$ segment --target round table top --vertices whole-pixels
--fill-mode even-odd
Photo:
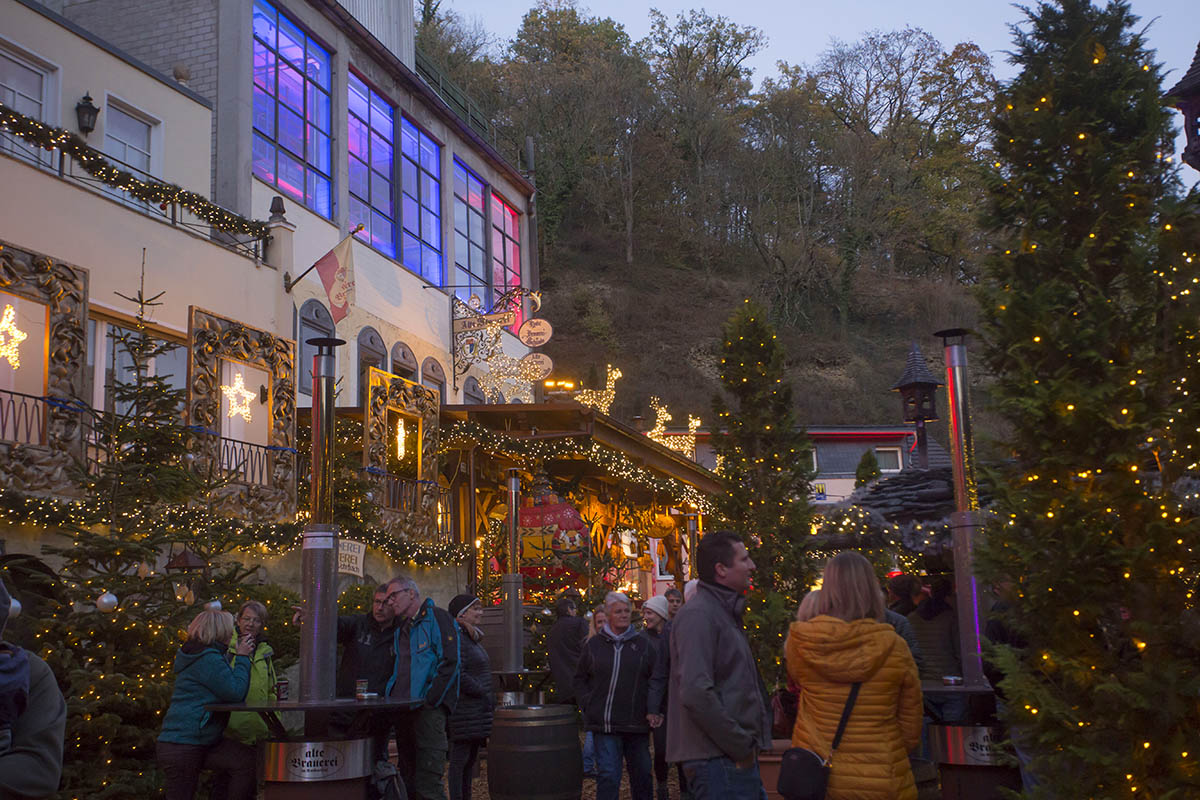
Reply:
[[[226,712],[242,711],[249,712],[279,712],[312,711],[316,712],[337,711],[362,711],[396,709],[416,709],[424,705],[424,700],[398,699],[383,697],[376,697],[367,699],[345,698],[338,698],[331,700],[270,700],[247,703],[212,703],[205,706],[207,711]]]

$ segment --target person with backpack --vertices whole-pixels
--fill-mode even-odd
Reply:
[[[460,657],[460,689],[458,701],[449,720],[450,755],[449,766],[449,800],[471,800],[473,774],[480,750],[490,735],[494,710],[493,681],[489,656],[481,643],[483,634],[479,626],[484,608],[477,597],[464,594],[452,599],[448,608],[459,627]]]

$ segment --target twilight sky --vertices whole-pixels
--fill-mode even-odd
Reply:
[[[758,27],[768,35],[768,46],[751,62],[757,82],[775,72],[776,61],[810,65],[832,40],[854,41],[868,30],[892,30],[911,25],[932,33],[947,50],[960,41],[975,41],[992,57],[996,74],[1003,79],[1015,75],[1004,54],[1011,42],[1008,25],[1024,18],[1010,0],[805,0],[614,0],[581,2],[594,15],[611,17],[622,24],[633,39],[640,39],[649,32],[648,8],[655,7],[671,18],[691,8],[703,8],[711,14],[725,16],[738,24]],[[1170,88],[1188,69],[1200,40],[1200,4],[1195,0],[1131,0],[1134,12],[1150,25],[1148,38],[1168,72],[1164,88]],[[468,19],[478,19],[502,46],[511,39],[534,0],[443,0],[443,8],[451,9]]]

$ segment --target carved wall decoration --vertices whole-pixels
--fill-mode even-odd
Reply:
[[[70,476],[70,469],[82,454],[83,433],[82,414],[71,407],[82,395],[86,365],[86,328],[89,275],[87,270],[0,241],[0,290],[47,305],[49,316],[46,394],[48,400],[43,409],[45,424],[45,445],[0,443],[0,486],[29,492],[49,492],[64,496],[77,496],[80,491]]]
[[[416,507],[413,511],[401,511],[380,507],[380,516],[385,528],[394,534],[418,541],[435,541],[437,537],[439,407],[439,397],[436,391],[387,372],[371,367],[368,373],[369,400],[364,428],[364,463],[369,475],[381,476],[386,473],[388,452],[391,442],[388,435],[387,414],[389,409],[420,420],[420,446],[418,488]]]
[[[220,361],[226,359],[244,363],[268,372],[270,381],[270,477],[265,485],[234,482],[214,491],[214,506],[218,511],[256,521],[292,520],[296,511],[296,477],[295,342],[192,306],[189,310],[188,415],[190,424],[197,427],[196,458],[201,470],[207,464],[220,463],[221,437],[212,433],[220,430]]]

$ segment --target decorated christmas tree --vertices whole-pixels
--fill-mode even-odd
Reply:
[[[748,300],[725,323],[720,375],[722,392],[713,401],[717,427],[713,440],[723,491],[717,498],[717,512],[724,524],[743,535],[757,568],[747,608],[746,625],[764,679],[771,685],[782,677],[781,657],[787,626],[816,572],[805,551],[813,516],[808,500],[812,475],[811,445],[795,419],[791,385],[784,380],[785,353],[763,308]]]
[[[981,296],[988,366],[995,377],[990,393],[1009,426],[1010,467],[995,476],[997,521],[979,552],[981,569],[1012,601],[1004,619],[1025,647],[997,646],[990,656],[1001,673],[1007,720],[1040,783],[1032,797],[1190,797],[1200,795],[1196,733],[1200,728],[1200,650],[1194,628],[1193,586],[1200,564],[1192,552],[1198,524],[1157,470],[1172,445],[1163,436],[1172,417],[1178,430],[1198,427],[1191,404],[1172,402],[1172,330],[1163,312],[1165,264],[1184,262],[1164,245],[1164,203],[1174,191],[1171,123],[1161,101],[1160,73],[1127,3],[1117,0],[1100,8],[1084,0],[1060,0],[1036,6],[1016,34],[1012,60],[1022,71],[1000,94],[994,123],[996,158],[989,203],[992,249]]]

